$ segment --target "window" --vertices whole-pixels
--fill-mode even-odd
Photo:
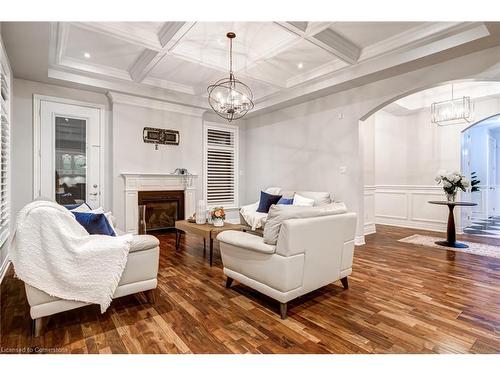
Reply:
[[[10,105],[9,76],[8,76],[2,59],[0,66],[0,93],[1,115],[0,138],[0,246],[2,246],[9,236],[9,160],[10,126],[9,122],[10,114]]]
[[[238,128],[234,126],[209,124],[205,123],[204,132],[204,186],[205,198],[208,207],[221,206],[228,208],[238,207]]]

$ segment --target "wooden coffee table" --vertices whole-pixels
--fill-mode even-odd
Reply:
[[[224,223],[224,226],[220,227],[215,227],[214,225],[206,223],[207,224],[198,224],[189,222],[186,220],[175,221],[176,235],[176,250],[178,250],[182,233],[184,232],[196,235],[203,237],[204,243],[204,250],[207,240],[209,243],[209,255],[210,267],[213,263],[213,242],[217,235],[221,232],[229,230],[245,230],[247,226],[239,224]]]

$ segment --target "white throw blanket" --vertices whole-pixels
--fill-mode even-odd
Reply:
[[[17,225],[10,251],[10,257],[14,266],[16,275],[24,282],[52,296],[67,300],[73,300],[88,303],[99,304],[103,314],[109,306],[119,282],[127,261],[132,235],[115,237],[103,235],[89,235],[66,208],[50,201],[35,201],[25,206],[17,215]]]

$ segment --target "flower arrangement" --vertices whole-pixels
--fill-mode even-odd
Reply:
[[[464,176],[458,172],[449,173],[442,171],[444,172],[439,172],[435,179],[438,184],[442,183],[444,191],[446,195],[449,202],[454,202],[458,189],[460,189],[465,192],[470,186],[469,180]]]
[[[211,212],[210,214],[214,224],[214,226],[223,226],[224,224],[225,216],[225,212],[223,207],[214,207]]]

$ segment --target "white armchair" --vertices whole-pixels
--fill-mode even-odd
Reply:
[[[341,279],[344,288],[348,288],[347,276],[351,274],[354,248],[354,240],[356,221],[355,212],[326,216],[286,220],[281,224],[277,244],[271,245],[265,243],[263,238],[246,232],[226,231],[219,234],[216,238],[219,240],[224,272],[227,277],[226,287],[230,287],[233,279],[279,301],[281,318],[285,319],[287,315],[287,303],[298,297]]]
[[[119,283],[115,291],[114,298],[120,297],[141,292],[144,292],[151,303],[154,303],[155,296],[154,291],[157,286],[157,279],[159,260],[159,243],[158,239],[150,235],[135,235],[130,248],[127,262]],[[48,317],[55,314],[84,306],[89,304],[84,302],[65,300],[51,296],[44,292],[25,283],[25,288],[28,302],[30,306],[30,313],[32,320],[32,330],[34,337],[39,336],[46,322],[44,318]]]

